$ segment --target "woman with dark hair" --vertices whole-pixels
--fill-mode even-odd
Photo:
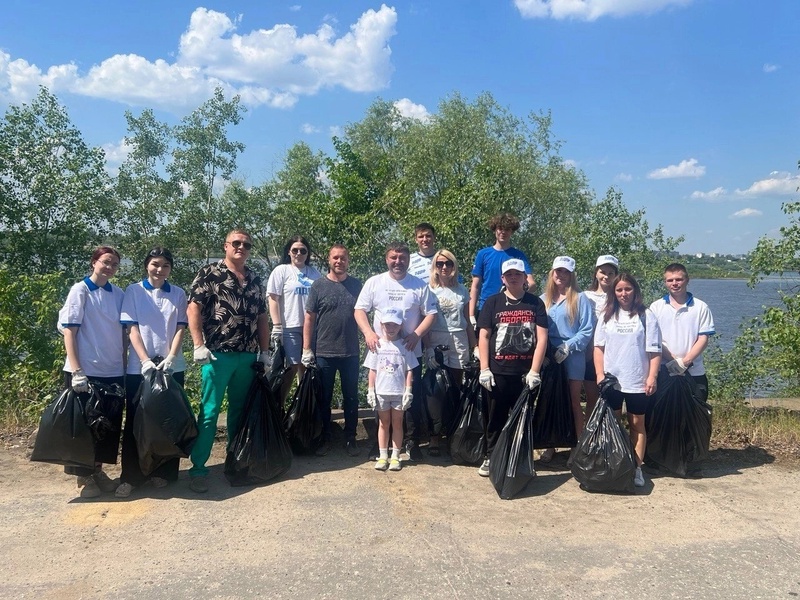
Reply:
[[[303,236],[295,235],[288,240],[284,247],[281,264],[271,271],[267,284],[269,310],[272,323],[272,338],[274,343],[282,343],[291,368],[285,375],[281,389],[281,402],[284,402],[291,386],[292,376],[302,376],[303,368],[301,363],[303,328],[305,316],[305,306],[312,282],[321,277],[321,273],[310,264],[311,252],[310,244]]]
[[[610,407],[620,415],[623,401],[627,410],[631,441],[635,451],[637,463],[634,482],[637,487],[643,487],[645,483],[641,468],[644,457],[646,445],[645,414],[649,403],[649,397],[655,393],[658,372],[661,359],[661,335],[657,319],[653,313],[644,306],[639,285],[635,278],[626,273],[620,273],[613,282],[614,295],[605,310],[602,321],[598,323],[595,335],[594,359],[598,385],[607,375],[616,377],[619,389],[611,389],[606,398]]]
[[[597,258],[592,283],[582,294],[591,302],[595,315],[595,323],[600,322],[603,317],[609,295],[613,295],[613,282],[619,271],[619,261],[614,255],[602,255]],[[586,365],[583,386],[586,402],[586,413],[587,419],[593,410],[599,396],[599,392],[596,382],[596,375],[594,367],[594,345],[591,340],[585,353]]]
[[[59,314],[59,329],[63,334],[67,358],[63,369],[65,388],[71,387],[78,393],[88,393],[90,383],[120,387],[124,385],[124,371],[123,346],[124,330],[120,323],[120,314],[124,292],[109,281],[116,273],[120,265],[120,256],[117,250],[109,246],[100,246],[92,253],[90,262],[91,273],[81,281],[73,285]],[[77,476],[78,487],[82,488],[80,494],[81,498],[94,498],[105,492],[114,492],[117,484],[102,471],[102,463],[116,463],[120,437],[111,435],[95,446],[95,468],[65,466],[65,473]]]
[[[160,466],[151,475],[145,475],[140,468],[136,441],[133,431],[134,418],[138,407],[137,392],[144,378],[157,369],[170,372],[175,380],[183,387],[186,363],[181,349],[185,330],[188,325],[187,310],[187,298],[183,289],[167,281],[174,265],[173,255],[167,248],[155,247],[146,256],[143,264],[146,276],[142,281],[128,286],[125,292],[120,319],[121,323],[128,328],[130,341],[125,389],[126,403],[126,416],[122,444],[122,469],[120,483],[114,495],[123,498],[129,496],[133,489],[149,481],[156,488],[165,487],[169,482],[178,480],[179,458],[173,459]],[[158,363],[153,362],[157,356],[161,358]]]

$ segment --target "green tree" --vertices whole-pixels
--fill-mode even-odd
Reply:
[[[662,276],[664,267],[670,260],[669,256],[683,240],[683,236],[675,238],[665,236],[661,225],[650,227],[644,209],[630,210],[624,203],[621,191],[611,187],[603,199],[590,205],[587,217],[579,220],[579,228],[574,238],[566,249],[576,259],[581,283],[585,288],[591,281],[597,256],[610,253],[618,258],[622,269],[633,274],[641,284],[645,294],[656,295],[663,289]]]
[[[120,168],[116,183],[116,193],[122,208],[118,228],[120,251],[138,266],[140,258],[154,245],[172,245],[164,229],[175,221],[175,207],[179,189],[175,182],[166,177],[166,168],[172,141],[171,127],[156,120],[152,110],[146,109],[137,117],[127,110],[125,116],[128,126],[128,133],[124,142],[132,149]]]
[[[31,103],[11,106],[0,123],[0,239],[0,262],[15,272],[44,274],[63,270],[75,276],[85,270],[90,248],[106,239],[117,210],[111,191],[111,181],[105,170],[104,152],[100,149],[87,146],[78,130],[71,122],[66,110],[46,88],[42,88]]]
[[[190,114],[173,130],[177,145],[172,152],[172,161],[167,168],[174,183],[180,187],[182,194],[176,204],[176,220],[169,228],[170,236],[187,260],[186,268],[194,269],[210,258],[212,252],[218,253],[225,233],[220,226],[222,215],[219,203],[220,189],[229,182],[236,170],[236,158],[244,149],[244,144],[228,139],[228,127],[240,123],[246,110],[241,104],[239,95],[226,101],[222,88],[217,87],[213,96]]]

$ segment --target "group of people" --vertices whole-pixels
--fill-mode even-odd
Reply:
[[[201,368],[201,392],[197,439],[191,453],[190,488],[199,494],[208,491],[207,468],[223,398],[228,397],[227,423],[230,441],[241,415],[257,361],[270,368],[270,345],[282,344],[289,366],[281,390],[281,402],[306,368],[318,368],[322,383],[322,438],[316,453],[323,456],[331,450],[331,404],[338,372],[343,400],[345,451],[353,457],[361,452],[355,437],[359,413],[360,331],[367,350],[363,364],[368,370],[367,403],[377,411],[378,435],[377,470],[401,470],[401,452],[411,461],[424,460],[420,444],[428,426],[421,390],[422,368],[447,368],[456,387],[460,387],[469,361],[479,361],[479,381],[488,391],[487,452],[478,474],[488,476],[491,453],[511,408],[525,386],[536,390],[546,360],[565,364],[576,434],[584,428],[583,396],[589,414],[598,398],[598,385],[610,375],[619,383],[604,396],[617,412],[626,403],[632,440],[640,466],[646,446],[644,416],[662,361],[672,375],[688,372],[707,396],[702,354],[715,327],[708,306],[687,292],[688,274],[677,262],[665,268],[666,295],[645,309],[637,280],[620,270],[615,256],[598,257],[590,290],[579,291],[573,258],[556,257],[540,297],[532,294],[535,284],[528,258],[510,242],[520,223],[512,214],[500,213],[489,222],[496,243],[478,252],[471,273],[471,290],[466,290],[453,252],[437,248],[434,226],[421,222],[413,231],[418,248],[413,254],[405,242],[390,243],[385,252],[386,271],[362,282],[348,273],[350,256],[346,247],[337,243],[328,250],[326,275],[310,264],[312,249],[305,237],[293,236],[284,247],[281,264],[272,270],[266,285],[247,265],[253,242],[248,232],[236,229],[226,235],[223,260],[201,267],[188,294],[167,280],[174,264],[171,251],[157,246],[144,259],[145,278],[123,291],[109,282],[120,266],[119,252],[103,245],[92,254],[90,274],[72,287],[58,318],[66,349],[65,385],[86,393],[90,383],[121,386],[125,390],[126,418],[122,443],[122,470],[119,483],[103,473],[102,462],[112,462],[98,449],[95,469],[64,467],[78,478],[81,497],[95,497],[106,491],[125,498],[145,482],[161,488],[178,477],[178,459],[147,475],[140,471],[132,425],[140,383],[156,369],[168,371],[181,385],[186,365],[181,348],[187,326],[194,346],[193,359]],[[441,431],[429,431],[427,453],[439,457]],[[538,460],[550,462],[556,449],[544,451]],[[635,485],[644,485],[640,467],[636,472]],[[435,347],[446,348],[437,362]]]

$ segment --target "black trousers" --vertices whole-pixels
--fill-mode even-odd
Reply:
[[[495,385],[489,394],[489,400],[487,426],[487,456],[490,456],[495,446],[500,433],[508,418],[511,409],[522,392],[525,385],[523,373],[513,375],[506,375],[494,374]]]
[[[426,420],[424,417],[425,413],[424,404],[425,400],[422,396],[422,388],[421,384],[422,376],[422,365],[418,364],[412,371],[412,389],[413,399],[410,408],[406,410],[404,415],[405,433],[404,437],[406,441],[410,440],[417,444],[419,443],[421,436],[425,433],[423,430]]]

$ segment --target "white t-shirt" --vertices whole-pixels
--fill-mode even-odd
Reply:
[[[437,302],[438,312],[436,319],[430,330],[435,331],[455,332],[460,331],[466,331],[467,322],[464,316],[464,306],[468,305],[469,301],[469,294],[465,287],[459,283],[453,288],[441,286],[434,288],[430,288]]]
[[[676,310],[670,303],[670,298],[668,294],[662,298],[653,302],[650,307],[657,319],[662,332],[663,344],[675,357],[685,357],[700,335],[714,335],[715,327],[712,314],[707,304],[688,293],[687,303]],[[705,374],[702,352],[698,357],[694,359],[693,364],[688,370],[689,374],[697,376]]]
[[[365,367],[376,371],[375,390],[376,394],[383,396],[400,396],[404,393],[406,385],[406,373],[418,365],[418,361],[414,354],[406,349],[401,340],[391,341],[381,338],[376,352],[368,352],[364,363]]]
[[[426,283],[418,278],[407,274],[402,280],[397,281],[386,272],[368,279],[364,285],[354,307],[368,312],[374,309],[373,329],[379,337],[383,335],[380,324],[380,311],[391,307],[401,311],[403,316],[402,330],[402,338],[414,331],[425,315],[438,313],[436,300]],[[417,357],[421,356],[421,344],[419,341],[414,352]]]
[[[606,307],[607,299],[607,294],[598,289],[598,291],[586,290],[581,293],[591,302],[595,315],[597,321],[601,321]]]
[[[604,348],[604,368],[605,372],[616,376],[624,393],[645,393],[645,381],[649,373],[649,360],[648,353],[661,353],[661,335],[657,320],[653,312],[648,309],[645,311],[646,333],[639,315],[629,316],[629,312],[621,310],[607,322],[599,321],[595,333],[595,346]]]
[[[433,257],[435,256],[435,252],[429,256],[425,256],[418,252],[415,252],[410,255],[410,259],[408,273],[409,274],[423,280],[426,284],[429,283],[430,277],[430,273]]]
[[[312,283],[321,277],[320,273],[314,266],[306,265],[301,270],[290,264],[280,264],[270,274],[267,285],[267,294],[278,296],[278,302],[281,316],[283,320],[282,325],[284,329],[302,327],[305,319],[305,303]]]
[[[147,279],[126,287],[120,318],[122,325],[137,325],[145,348],[150,358],[159,355],[165,358],[169,353],[172,342],[179,327],[188,325],[187,312],[187,298],[185,292],[179,287],[165,282],[161,288],[154,288]],[[128,353],[127,373],[137,375],[141,373],[141,360],[131,344]],[[186,362],[182,353],[177,353],[173,369],[177,372],[186,371]]]
[[[77,327],[77,348],[80,365],[87,376],[96,377],[120,377],[124,375],[123,354],[123,331],[120,322],[120,313],[125,293],[118,287],[110,283],[100,288],[87,277],[82,281],[74,284],[70,290],[64,305],[60,310],[58,320],[62,328]],[[73,372],[67,357],[63,371]]]

